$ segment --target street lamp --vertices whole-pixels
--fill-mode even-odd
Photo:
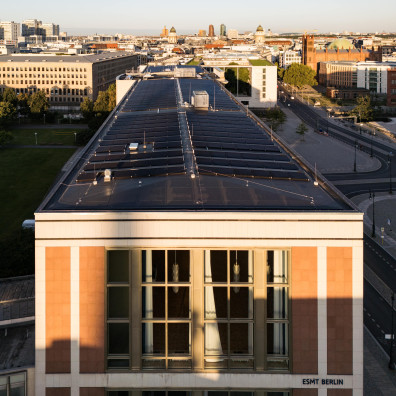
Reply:
[[[37,132],[35,132],[35,144],[37,145],[38,144],[37,137]]]
[[[376,237],[375,228],[375,191],[371,192],[371,188],[370,190],[369,197],[370,200],[373,199],[372,219],[372,232],[371,236],[374,238]]]
[[[371,139],[370,152],[370,156],[372,159],[373,155],[373,135],[371,135]]]
[[[391,308],[391,333],[390,352],[390,357],[389,366],[388,364],[389,369],[394,370],[396,369],[396,364],[393,359],[393,350],[394,330],[394,292],[392,292],[391,301],[392,301]]]
[[[391,194],[393,193],[392,188],[392,182],[391,165],[392,164],[391,161],[392,155],[393,155],[391,151],[388,155],[388,159],[389,173],[389,193]]]
[[[74,135],[75,137],[74,141],[76,144],[76,137],[77,133],[75,132],[74,131]]]
[[[356,155],[357,145],[357,140],[355,140],[354,147],[355,151],[354,149],[354,172],[358,171],[357,170],[356,165],[356,157],[357,153]]]

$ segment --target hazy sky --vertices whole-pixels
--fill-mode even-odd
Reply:
[[[24,0],[15,1],[3,0],[0,15],[0,20],[20,22],[25,19],[38,19],[44,22],[53,22],[59,24],[62,31],[66,31],[70,34],[103,33],[131,33],[136,34],[159,33],[165,24],[169,29],[173,24],[178,33],[197,33],[198,29],[208,29],[208,24],[213,24],[217,34],[221,23],[226,24],[227,28],[235,28],[241,32],[255,30],[260,23],[265,29],[269,28],[274,32],[298,32],[316,29],[320,32],[340,32],[346,30],[350,31],[369,32],[396,31],[396,0],[335,0],[331,1],[301,0],[266,1],[262,0],[241,1],[229,0],[202,0],[198,1],[180,0],[171,1],[147,0],[134,1],[120,0],[69,0],[65,1],[43,0],[32,1]]]

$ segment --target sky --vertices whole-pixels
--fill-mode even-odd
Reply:
[[[174,25],[178,34],[197,33],[200,28],[208,31],[209,24],[213,24],[217,34],[221,23],[240,32],[253,31],[261,24],[265,29],[270,29],[274,32],[299,32],[317,30],[322,33],[347,31],[360,32],[396,32],[396,0],[378,0],[374,2],[367,0],[335,0],[331,1],[303,0],[288,0],[276,1],[252,0],[248,2],[239,0],[205,0],[195,1],[177,0],[173,1],[145,0],[136,1],[124,0],[69,0],[62,2],[51,0],[22,0],[16,1],[4,0],[0,12],[0,20],[21,22],[25,19],[37,19],[47,23],[52,22],[60,25],[60,29],[71,35],[100,33],[149,34],[159,34],[165,24],[169,28]]]

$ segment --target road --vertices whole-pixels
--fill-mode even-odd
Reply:
[[[308,125],[317,130],[321,129],[326,132],[332,137],[355,147],[355,150],[361,150],[379,159],[381,166],[378,170],[371,172],[355,172],[339,174],[325,174],[326,178],[334,183],[340,191],[349,197],[371,191],[381,192],[396,188],[396,165],[392,166],[392,157],[396,161],[392,155],[388,146],[369,135],[361,134],[359,130],[354,131],[348,128],[330,122],[328,118],[321,117],[315,110],[296,99],[290,99],[290,95],[285,89],[284,94],[284,104]],[[385,340],[385,334],[391,334],[391,307],[366,279],[364,285],[364,323],[386,352],[389,353],[391,341]],[[371,238],[365,234],[364,239],[364,262],[391,290],[396,291],[396,260]]]

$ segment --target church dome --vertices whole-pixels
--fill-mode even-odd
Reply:
[[[353,49],[355,48],[353,44],[348,40],[343,38],[341,38],[333,41],[329,44],[327,48],[331,50],[344,49]]]
[[[256,30],[258,32],[262,32],[263,31],[263,27],[260,25],[259,25]]]
[[[176,33],[176,29],[172,26],[171,30],[170,28],[170,33]]]

